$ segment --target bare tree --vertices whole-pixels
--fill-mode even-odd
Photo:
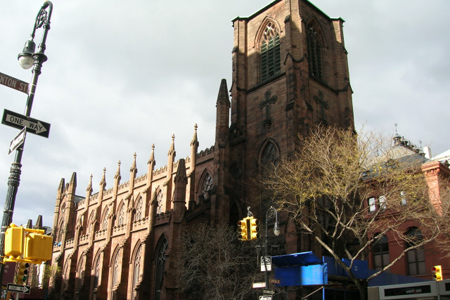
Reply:
[[[395,147],[379,134],[372,133],[356,135],[354,131],[330,127],[318,127],[307,137],[302,137],[299,151],[290,157],[282,159],[272,173],[271,179],[265,182],[274,195],[280,209],[288,212],[295,220],[303,232],[312,236],[316,244],[320,245],[325,254],[332,256],[335,260],[347,273],[359,291],[361,299],[366,299],[367,285],[368,281],[391,267],[410,250],[420,248],[437,237],[440,232],[441,217],[429,200],[428,187],[421,167],[423,160],[420,155],[404,147]],[[365,260],[372,246],[387,233],[391,234],[399,241],[406,245],[402,252],[379,270],[364,280],[359,280],[351,270],[356,259]],[[405,231],[405,222],[415,226],[421,234],[413,234]],[[350,261],[349,265],[343,262],[342,257]]]
[[[252,292],[253,277],[256,272],[256,254],[254,245],[250,242],[242,242],[238,241],[236,231],[225,225],[214,225],[200,224],[188,229],[183,240],[183,249],[181,253],[181,261],[183,265],[181,268],[181,275],[182,289],[186,299],[215,299],[219,300],[224,299],[247,299]]]

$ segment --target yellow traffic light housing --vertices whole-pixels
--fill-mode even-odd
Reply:
[[[20,262],[19,265],[19,269],[18,269],[16,282],[17,284],[21,284],[26,283],[28,276],[29,271],[28,269],[30,265],[29,263],[25,262]]]
[[[52,255],[53,240],[51,236],[33,232],[26,234],[24,245],[23,258],[28,260],[39,261],[39,262],[46,261],[51,259]]]
[[[5,246],[4,250],[5,256],[10,257],[18,257],[22,255],[23,249],[23,244],[24,228],[22,227],[18,227],[14,224],[11,224],[9,228],[6,230],[5,235]]]
[[[239,221],[238,220],[237,226],[238,224],[238,229],[239,233],[238,237],[241,241],[245,241],[249,240],[250,236],[250,231],[249,233],[250,227],[249,217],[247,217],[243,219]]]
[[[435,265],[437,266],[433,266],[432,271],[433,276],[433,280],[437,281],[441,281],[443,280],[442,269],[441,265]]]
[[[255,240],[259,238],[260,237],[259,232],[259,222],[256,218],[252,217],[250,217],[250,240]]]
[[[39,229],[33,229],[21,227],[17,227],[15,224],[11,223],[9,228],[5,231],[5,241],[4,252],[5,254],[4,261],[25,262],[36,264],[40,264],[44,261],[50,260],[52,256],[53,246],[53,240],[52,236],[45,235],[45,230]]]

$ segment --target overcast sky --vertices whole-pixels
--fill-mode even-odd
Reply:
[[[31,117],[51,124],[50,138],[28,134],[23,158],[21,181],[16,201],[13,222],[22,224],[40,214],[44,216],[44,225],[52,226],[56,193],[61,177],[70,180],[72,172],[77,172],[78,180],[77,194],[83,196],[92,173],[94,192],[97,192],[104,166],[106,171],[107,188],[111,188],[118,161],[122,162],[122,182],[128,181],[133,154],[137,153],[138,176],[145,174],[153,143],[158,167],[167,165],[167,153],[174,133],[178,160],[189,155],[189,144],[197,122],[200,149],[208,148],[214,144],[215,105],[221,79],[226,78],[231,87],[231,52],[233,45],[232,19],[251,15],[272,2],[265,0],[176,0],[166,1],[130,0],[126,1],[86,0],[69,1],[53,0],[54,7],[46,50],[48,60],[42,67]],[[418,146],[431,146],[433,156],[450,149],[449,129],[450,61],[450,17],[450,0],[436,0],[425,2],[421,0],[344,0],[311,0],[315,5],[332,18],[343,17],[346,48],[348,52],[356,127],[365,124],[366,129],[394,134],[398,123],[398,133]],[[0,38],[0,72],[27,82],[31,81],[31,71],[21,69],[17,62],[17,56],[31,32],[42,1],[30,0],[0,1]],[[5,200],[10,167],[15,154],[8,155],[9,144],[19,131],[11,127],[0,125],[0,181],[0,203]],[[24,115],[26,95],[10,88],[0,85],[1,107]],[[41,39],[41,28],[37,33],[37,44]]]

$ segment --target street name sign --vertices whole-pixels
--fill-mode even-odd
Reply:
[[[44,137],[48,138],[50,129],[50,124],[42,121],[13,112],[5,109],[2,120],[2,124],[10,126],[19,129],[27,128],[27,132],[35,134]]]
[[[26,127],[24,127],[16,137],[11,141],[8,154],[12,153],[12,152],[18,148],[24,143],[26,135]]]
[[[254,282],[252,285],[252,286],[254,289],[259,288],[264,288],[266,287],[266,283],[264,282]]]
[[[7,286],[7,291],[19,293],[30,294],[31,290],[30,286],[26,286],[17,284],[13,284],[9,283]]]
[[[4,85],[8,87],[12,88],[24,93],[28,94],[29,86],[29,84],[25,82],[7,75],[2,73],[0,73],[0,84]]]

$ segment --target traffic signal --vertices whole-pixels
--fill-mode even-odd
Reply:
[[[444,280],[443,279],[442,273],[442,269],[441,265],[435,265],[437,266],[433,266],[432,271],[433,276],[433,280],[438,281]]]
[[[25,262],[21,262],[20,264],[19,262],[19,269],[17,275],[17,284],[21,284],[26,283],[28,276],[29,271],[28,269],[30,265],[30,264]]]
[[[250,217],[250,240],[254,240],[259,238],[259,221],[256,219],[252,217]]]
[[[238,229],[239,233],[238,237],[241,241],[245,241],[249,240],[250,236],[250,231],[249,233],[250,227],[249,217],[247,217],[243,219],[239,221],[238,220],[237,226],[238,224]]]
[[[11,223],[9,228],[6,230],[5,235],[5,246],[4,250],[5,256],[10,257],[17,257],[21,255],[22,255],[23,249],[23,244],[24,228],[22,227],[18,227],[14,224]]]

